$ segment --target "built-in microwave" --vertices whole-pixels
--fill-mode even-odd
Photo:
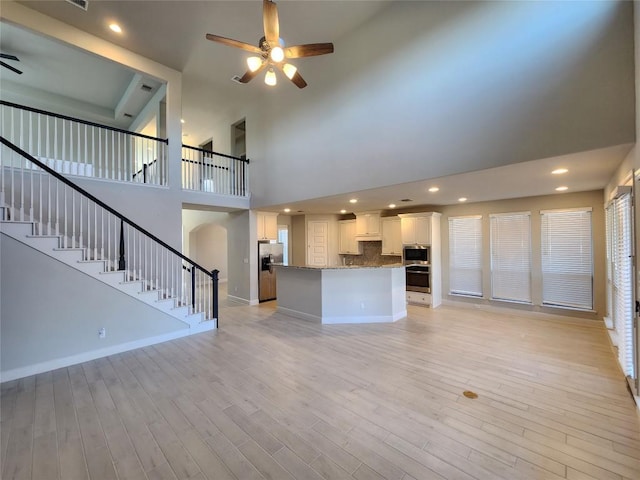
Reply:
[[[405,265],[413,265],[418,264],[425,265],[430,263],[430,247],[425,245],[405,245],[403,249],[403,260]]]

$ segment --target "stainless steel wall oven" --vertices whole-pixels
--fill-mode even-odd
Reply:
[[[417,265],[408,265],[405,267],[406,273],[406,290],[425,293],[431,293],[431,274],[429,265]]]

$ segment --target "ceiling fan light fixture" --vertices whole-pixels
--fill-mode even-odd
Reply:
[[[284,58],[285,56],[284,51],[281,47],[277,46],[271,49],[269,54],[272,61],[276,63],[280,63]]]
[[[270,86],[274,86],[278,83],[277,82],[276,76],[274,71],[273,68],[269,68],[265,76],[265,84],[269,85]]]
[[[297,69],[294,65],[286,63],[283,67],[283,71],[287,77],[291,80],[293,78],[297,71]]]
[[[262,65],[262,60],[261,58],[256,56],[252,56],[252,57],[247,58],[247,64],[250,71],[253,72],[257,71]]]

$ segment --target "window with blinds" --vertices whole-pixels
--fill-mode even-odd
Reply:
[[[464,217],[449,217],[449,276],[450,294],[482,297],[482,216],[468,216]]]
[[[612,264],[613,260],[612,249],[612,235],[613,215],[614,209],[612,204],[606,207],[605,216],[606,255],[607,286],[606,288],[607,300],[606,304],[607,314],[606,320],[607,324],[607,328],[611,328],[613,320],[613,315],[612,311],[613,299],[612,295],[613,287],[613,269]]]
[[[617,333],[619,362],[625,374],[634,378],[633,321],[633,310],[632,253],[631,196],[627,194],[615,199],[612,205],[612,223],[609,229],[611,233],[612,279],[612,310],[614,327]]]
[[[590,208],[581,209],[541,211],[541,238],[542,296],[543,305],[555,306],[591,310],[593,306],[593,266],[592,243],[592,217]]]
[[[531,241],[530,212],[520,213],[496,214],[490,216],[491,269],[492,289],[492,299],[527,303],[531,303]]]

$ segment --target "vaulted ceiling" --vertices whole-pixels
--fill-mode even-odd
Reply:
[[[552,193],[555,183],[544,175],[520,188],[516,182],[504,182],[503,173],[522,178],[562,162],[584,170],[572,187],[573,191],[603,187],[634,141],[634,113],[633,16],[631,2],[500,2],[278,1],[282,37],[290,44],[332,41],[337,46],[334,55],[299,60],[298,66],[310,85],[303,91],[285,83],[270,91],[258,78],[246,86],[230,80],[246,70],[243,52],[204,40],[208,32],[256,44],[262,33],[262,1],[90,1],[87,12],[63,1],[22,1],[18,3],[183,72],[183,115],[190,144],[210,139],[212,125],[226,121],[229,111],[251,114],[248,135],[260,131],[260,140],[253,145],[263,158],[253,158],[252,175],[266,179],[254,194],[258,205],[278,207],[286,204],[309,211],[334,211],[330,199],[355,194],[372,198],[366,208],[378,208],[408,191],[423,203],[447,204],[463,194],[477,200]],[[2,49],[12,48],[20,54],[26,76],[30,60],[37,56],[36,68],[62,66],[90,87],[98,83],[91,75],[107,78],[107,69],[113,76],[107,87],[80,100],[114,112],[135,72],[122,71],[116,64],[98,66],[105,59],[85,58],[75,65],[72,57],[86,52],[42,52],[37,42],[15,42],[16,32],[2,24]],[[424,189],[435,180],[451,186],[448,195],[433,199]],[[55,94],[70,97],[68,81],[60,80]],[[116,20],[124,30],[119,36],[106,26]],[[1,71],[2,82],[13,82]],[[81,86],[70,90],[81,95]]]

